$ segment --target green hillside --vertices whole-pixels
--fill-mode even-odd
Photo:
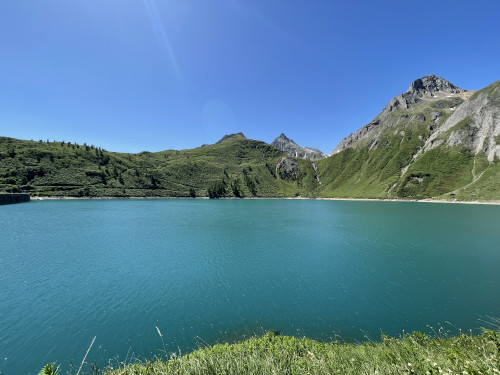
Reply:
[[[417,159],[418,163],[413,163],[413,158],[424,145],[429,136],[451,115],[449,107],[455,105],[456,101],[445,99],[428,103],[424,102],[412,108],[411,115],[405,110],[394,111],[385,120],[376,136],[364,139],[350,147],[326,159],[318,161],[323,196],[332,197],[381,198],[420,198],[436,196],[460,186],[449,180],[450,176],[458,172],[461,176],[456,183],[463,184],[471,181],[464,174],[469,174],[473,156],[466,152],[444,147],[425,154],[423,159]],[[423,178],[428,182],[433,181],[432,186],[445,184],[442,189],[423,189],[421,185],[417,188],[412,185],[412,180]],[[435,112],[438,107],[441,120],[437,123],[431,120],[430,112]],[[408,172],[402,176],[402,170],[409,165]],[[443,168],[436,169],[434,164]]]
[[[498,185],[500,166],[498,162],[489,163],[483,154],[475,154],[465,147],[455,147],[449,148],[441,146],[424,154],[409,165],[408,170],[401,177],[401,171],[409,162],[418,149],[417,144],[412,146],[411,142],[405,143],[399,142],[389,149],[362,150],[347,149],[327,159],[318,162],[320,173],[320,178],[323,184],[320,195],[326,197],[379,198],[409,198],[413,199],[434,198],[449,198],[465,200],[493,200],[500,199],[500,191],[494,187]],[[477,182],[464,190],[460,189],[472,183],[474,178],[486,169],[490,172],[482,176],[483,186]],[[460,194],[453,192],[459,190]]]
[[[51,196],[104,197],[187,197],[191,196],[234,197],[281,197],[314,194],[318,185],[312,165],[309,161],[293,159],[299,169],[288,175],[279,169],[279,161],[287,156],[282,152],[263,142],[245,139],[228,139],[220,143],[182,151],[144,152],[137,154],[128,154],[109,152],[93,146],[72,144],[63,142],[25,141],[10,138],[0,137],[0,191],[13,192],[28,192],[33,195]]]

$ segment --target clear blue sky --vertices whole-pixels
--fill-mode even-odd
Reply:
[[[43,139],[92,144],[114,151],[131,152],[192,148],[217,141],[225,134],[242,131],[247,137],[270,142],[283,132],[300,144],[330,152],[343,137],[355,131],[375,117],[392,97],[405,91],[414,79],[433,73],[465,89],[479,89],[500,78],[500,1],[427,1],[245,0],[2,0],[0,4],[0,135],[24,139]]]

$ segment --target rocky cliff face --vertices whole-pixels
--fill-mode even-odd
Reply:
[[[282,151],[291,156],[309,160],[314,160],[321,159],[327,156],[319,150],[311,148],[306,147],[302,147],[297,144],[283,133],[270,144],[274,147]]]
[[[279,175],[282,180],[289,180],[296,179],[298,172],[300,168],[296,160],[292,158],[288,157],[282,157],[276,164],[276,175]]]
[[[331,155],[335,154],[349,147],[355,146],[362,141],[372,137],[377,137],[377,133],[388,127],[393,127],[400,122],[392,118],[391,114],[399,110],[404,111],[410,110],[420,103],[431,100],[438,100],[458,94],[464,94],[466,90],[459,88],[442,78],[433,75],[429,75],[414,81],[406,92],[395,97],[387,104],[379,115],[372,121],[358,130],[357,132],[352,133],[342,140],[330,154]],[[464,101],[458,96],[450,104],[452,108]],[[436,118],[441,115],[437,111],[433,116]],[[400,120],[404,121],[408,119],[405,114]]]
[[[456,146],[464,146],[476,153],[485,152],[488,161],[492,162],[496,157],[500,159],[500,80],[473,95],[455,110],[451,116],[432,134],[426,142],[423,148],[423,153],[444,144],[451,147]]]

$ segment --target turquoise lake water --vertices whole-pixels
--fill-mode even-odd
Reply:
[[[391,335],[418,330],[431,333],[440,329],[456,334],[459,329],[477,331],[500,315],[500,206],[435,204],[399,202],[367,202],[291,200],[88,200],[42,201],[0,207],[0,371],[2,375],[36,374],[45,363],[57,361],[67,368],[70,359],[78,367],[95,335],[96,339],[86,362],[98,362],[102,369],[106,364],[161,356],[164,351],[185,353],[198,347],[221,342],[231,342],[270,330],[327,341],[336,339],[352,342],[380,338],[382,332]],[[162,332],[163,344],[156,328]]]

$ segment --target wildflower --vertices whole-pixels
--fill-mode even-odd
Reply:
[[[409,361],[408,366],[408,367],[412,367],[412,365]]]

